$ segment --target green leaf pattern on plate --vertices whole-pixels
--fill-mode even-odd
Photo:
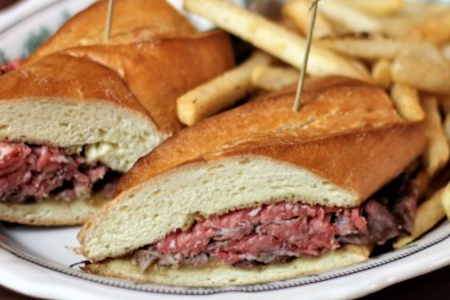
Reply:
[[[36,49],[46,41],[53,33],[49,29],[45,27],[41,27],[38,33],[30,33],[29,37],[27,38],[23,47],[23,51],[21,57],[25,58],[29,56],[34,53]],[[71,17],[71,15],[69,11],[65,11],[62,13],[62,17],[60,22],[61,26]],[[0,62],[1,60],[1,51],[0,53]]]

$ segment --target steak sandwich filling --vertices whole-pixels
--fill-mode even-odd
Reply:
[[[0,66],[0,221],[41,226],[56,226],[82,224],[113,197],[119,175],[128,172],[138,159],[184,127],[176,115],[176,99],[187,91],[223,73],[234,65],[234,58],[229,36],[220,30],[200,34],[192,24],[165,0],[117,0],[114,12],[116,23],[112,26],[110,39],[105,43],[98,16],[107,12],[108,0],[100,0],[73,17],[64,25],[28,59],[23,63],[19,60]]]
[[[346,244],[368,245],[373,244],[383,245],[389,240],[398,236],[402,233],[411,233],[415,214],[421,191],[425,191],[426,179],[424,171],[413,178],[403,175],[392,182],[359,208],[344,208],[302,204],[301,202],[291,203],[281,201],[255,208],[240,209],[220,216],[213,216],[205,220],[198,221],[186,231],[177,230],[159,242],[136,251],[131,256],[132,263],[139,266],[143,272],[153,265],[166,266],[178,268],[183,265],[203,266],[214,260],[242,268],[260,267],[269,264],[281,264],[300,257],[315,258],[328,251],[337,249]]]
[[[425,146],[424,124],[420,122],[407,122],[398,115],[385,91],[365,83],[341,77],[314,78],[307,82],[299,112],[291,111],[296,91],[285,91],[250,102],[205,120],[180,132],[163,143],[142,159],[119,180],[116,199],[85,225],[79,235],[80,251],[92,262],[83,267],[88,272],[138,281],[187,286],[213,286],[257,283],[324,271],[362,261],[369,257],[373,245],[382,245],[402,234],[411,233],[418,201],[426,190],[427,178],[417,162]]]
[[[78,199],[86,199],[91,197],[94,191],[102,193],[107,200],[113,198],[119,174],[100,163],[88,164],[86,158],[79,154],[69,154],[67,150],[46,146],[29,146],[24,143],[0,143],[0,202],[9,203],[23,203],[42,200],[50,196],[60,201],[69,202]]]

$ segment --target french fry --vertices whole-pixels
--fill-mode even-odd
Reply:
[[[377,16],[383,16],[392,14],[397,13],[403,8],[403,0],[362,0],[364,1],[358,0],[345,0],[341,1],[355,7],[365,13]]]
[[[441,48],[441,49],[443,57],[449,62],[450,62],[450,43],[445,45]]]
[[[417,90],[406,85],[399,83],[394,83],[391,89],[391,97],[400,115],[405,119],[412,122],[416,121],[420,121],[424,119],[425,115],[420,104],[419,94]]]
[[[401,14],[414,19],[418,21],[418,23],[422,22],[432,17],[437,15],[442,14],[443,11],[448,10],[448,5],[446,4],[433,3],[430,1],[424,2],[426,1],[404,1],[403,6],[403,10],[402,8]]]
[[[311,1],[305,0],[291,0],[286,3],[282,8],[282,14],[292,20],[301,31],[305,35],[307,35],[309,28],[309,19],[310,13]],[[331,25],[324,19],[322,15],[318,12],[316,19],[314,30],[313,38],[316,39],[326,36],[333,36],[333,31]]]
[[[435,63],[439,64],[443,62],[443,58],[437,47],[429,43],[406,40],[394,39],[375,34],[357,34],[353,35],[347,35],[323,38],[318,42],[322,46],[353,57],[371,60],[376,59],[382,59],[391,60],[400,55],[409,56],[417,56]]]
[[[348,34],[343,36],[327,37],[322,39],[317,43],[322,46],[349,56],[365,59],[393,59],[397,54],[401,46],[398,41],[378,35],[372,35],[358,34],[352,35]]]
[[[448,10],[440,14],[427,19],[426,21],[422,22],[411,29],[410,35],[415,38],[431,42],[435,44],[442,44],[450,41],[450,11]]]
[[[351,32],[381,32],[383,28],[381,21],[377,19],[367,15],[343,1],[322,1],[320,5],[320,11],[325,17],[333,22],[342,26],[349,30]]]
[[[300,75],[298,70],[291,68],[285,67],[261,66],[257,66],[253,71],[251,76],[251,80],[254,87],[262,89],[266,91],[276,91],[293,84],[297,82]]]
[[[245,98],[254,88],[251,81],[251,75],[255,67],[260,66],[268,65],[272,62],[272,58],[263,52],[256,52],[245,62],[239,66],[186,93],[177,100],[177,106],[178,116],[181,122],[190,126],[203,119],[221,111],[231,106],[241,99]]]
[[[185,0],[184,5],[187,11],[203,16],[219,27],[235,35],[270,54],[291,65],[300,69],[303,65],[303,59],[306,48],[306,42],[304,38],[263,17],[242,8],[230,2],[223,0]],[[313,45],[309,58],[308,69],[309,74],[322,76],[327,75],[342,75],[360,79],[370,81],[370,77],[368,73],[357,67],[351,59],[345,58],[328,50]]]
[[[385,60],[381,60],[377,61],[372,68],[372,70],[371,75],[374,83],[386,89],[390,87],[392,82],[391,70],[391,66],[389,61]]]
[[[433,93],[450,95],[450,68],[445,64],[438,64],[420,57],[406,56],[399,56],[392,62],[391,72],[393,81],[405,84],[421,90]]]
[[[431,177],[444,167],[448,160],[450,151],[449,148],[449,144],[447,141],[442,124],[441,118],[436,97],[431,96],[427,96],[423,98],[422,102],[425,113],[425,121],[427,141],[427,145],[424,154],[424,164],[428,174]]]
[[[399,238],[394,244],[394,248],[398,249],[412,242],[421,236],[432,228],[441,220],[445,217],[445,212],[442,203],[443,201],[448,202],[450,197],[450,185],[448,185],[441,189],[434,194],[428,199],[423,202],[418,208],[414,221],[414,229],[411,235],[405,235]]]
[[[444,191],[444,193],[442,197],[442,203],[441,203],[446,215],[449,220],[450,218],[450,190],[447,186]]]

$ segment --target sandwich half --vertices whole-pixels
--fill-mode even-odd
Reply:
[[[387,94],[380,88],[358,81],[340,77],[328,77],[308,81],[300,111],[292,112],[295,91],[288,91],[251,102],[203,121],[175,135],[138,162],[119,182],[118,196],[97,215],[86,223],[79,234],[80,250],[90,261],[84,268],[88,272],[136,281],[185,286],[215,286],[258,283],[289,278],[323,271],[367,260],[373,244],[381,244],[405,231],[410,230],[415,206],[421,193],[424,173],[415,161],[422,153],[425,143],[423,123],[408,123],[398,116]]]
[[[165,0],[116,0],[112,18],[111,31],[109,39],[105,40],[105,22],[108,11],[109,0],[99,0],[88,8],[77,14],[66,23],[28,59],[26,63],[32,63],[43,57],[56,52],[67,49],[81,46],[104,45],[112,45],[127,44],[157,38],[189,36],[198,32],[193,25]]]
[[[134,10],[135,23],[128,17],[122,18],[113,31],[115,35],[109,44],[100,43],[100,32],[89,21],[107,6],[107,1],[100,1],[73,18],[21,68],[0,76],[0,220],[23,224],[47,226],[82,224],[115,194],[118,179],[133,166],[136,161],[183,127],[176,116],[176,99],[186,91],[222,73],[233,66],[233,53],[228,35],[218,31],[199,35],[182,16],[163,0],[118,0],[115,12],[120,15]],[[83,32],[89,41],[79,39]]]

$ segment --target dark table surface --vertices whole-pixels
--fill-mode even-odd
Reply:
[[[442,300],[446,300],[450,299],[450,267],[445,268],[431,273],[387,288],[381,291],[366,297],[362,300],[371,300],[380,299],[387,300],[391,299],[396,300],[406,299],[411,300],[421,300],[425,299]],[[32,300],[36,298],[27,297],[6,289],[0,286],[0,300]],[[19,0],[0,0],[0,10],[9,6]]]

